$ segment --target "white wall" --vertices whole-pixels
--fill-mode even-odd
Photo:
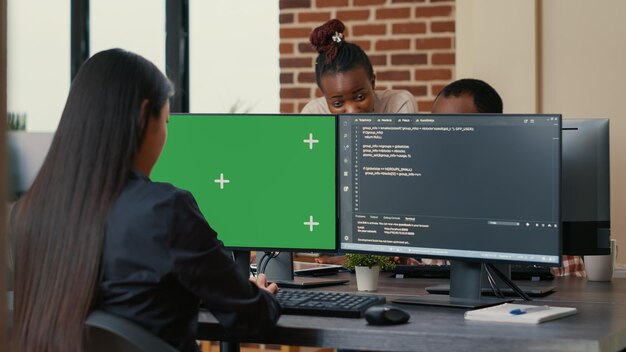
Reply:
[[[622,0],[589,1],[579,0],[521,1],[511,0],[465,0],[457,2],[457,76],[471,76],[484,79],[491,83],[502,93],[506,112],[532,112],[561,113],[565,117],[607,117],[611,119],[611,207],[612,235],[623,248],[626,243],[626,176],[626,109],[623,104],[626,78],[626,22],[622,19],[626,11],[626,3]],[[522,48],[532,51],[535,46],[535,57],[522,60],[516,54]],[[626,256],[618,256],[618,262],[626,264]]]
[[[622,248],[626,248],[626,157],[626,106],[624,101],[626,78],[626,22],[623,17],[626,12],[626,2],[622,0],[587,1],[575,0],[542,1],[543,23],[543,44],[542,48],[543,76],[542,82],[544,111],[561,113],[566,117],[610,117],[611,187],[611,214],[612,236]],[[626,255],[618,256],[618,262],[626,265]]]
[[[279,66],[279,44],[278,1],[240,0],[190,0],[190,111],[198,113],[219,112],[227,112],[236,106],[236,112],[252,112],[275,113],[279,112],[280,101]]]
[[[537,50],[535,16],[536,8],[534,1],[503,0],[463,0],[456,2],[456,64],[457,78],[479,78],[489,83],[496,89],[503,99],[505,113],[536,113],[537,103]]]

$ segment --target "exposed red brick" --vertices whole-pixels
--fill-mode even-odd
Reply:
[[[316,79],[315,74],[314,72],[302,72],[298,74],[298,83],[316,83]]]
[[[391,61],[392,65],[422,65],[427,63],[428,59],[427,54],[395,54],[391,56]]]
[[[408,8],[381,8],[376,11],[376,19],[391,19],[406,18],[410,18],[411,14],[411,10],[407,7]]]
[[[283,113],[291,113],[295,112],[294,109],[294,104],[292,103],[281,102],[280,105],[280,112]]]
[[[452,13],[452,6],[433,6],[431,7],[417,7],[415,13],[415,17],[436,17],[447,16],[449,17]]]
[[[432,22],[431,25],[431,31],[435,33],[448,32],[455,32],[455,22],[453,21],[446,21],[444,22]]]
[[[370,62],[375,66],[385,66],[387,63],[387,56],[385,55],[369,55]]]
[[[315,12],[311,13],[303,12],[298,14],[298,20],[300,23],[309,22],[325,22],[331,19],[331,13],[329,12]]]
[[[443,84],[442,85],[438,84],[433,84],[431,88],[431,94],[434,96],[436,96],[447,86]]]
[[[352,41],[352,43],[357,45],[367,52],[370,50],[371,46],[371,41],[367,40],[354,40],[356,41]]]
[[[316,0],[316,3],[317,7],[335,7],[348,6],[349,4],[349,0]]]
[[[311,28],[305,27],[299,27],[295,28],[280,28],[280,38],[307,38],[309,37],[312,30]]]
[[[433,97],[454,77],[455,53],[455,0],[279,0],[279,19],[281,31],[280,53],[281,111],[285,113],[299,112],[310,99],[323,96],[315,82],[314,69],[314,58],[318,55],[309,44],[309,36],[313,28],[332,18],[338,18],[347,24],[344,34],[349,41],[360,46],[367,52],[374,67],[378,80],[377,89],[404,89],[416,96],[420,111],[430,111]]]
[[[444,38],[429,38],[417,39],[415,43],[416,43],[416,49],[420,50],[433,49],[448,49],[452,48],[452,39],[448,37]]]
[[[355,20],[365,20],[369,19],[370,14],[370,10],[346,10],[342,11],[337,11],[336,17],[341,20],[345,22]]]
[[[408,22],[406,23],[396,23],[392,25],[392,34],[417,34],[426,33],[426,23],[422,22]]]
[[[448,80],[452,78],[452,73],[450,69],[416,69],[415,72],[415,80],[419,81],[436,80]]]
[[[293,23],[294,21],[294,14],[292,13],[288,13],[284,14],[280,14],[279,17],[279,23],[284,24],[289,23]]]
[[[395,40],[380,40],[376,42],[375,49],[383,51],[388,50],[395,50],[410,49],[410,40],[408,39],[399,39]]]
[[[387,0],[354,0],[354,5],[357,6],[361,6],[380,5],[384,5],[386,1]]]
[[[419,112],[430,112],[432,109],[432,101],[430,100],[426,100],[428,101],[418,101],[417,103]]]
[[[453,53],[433,53],[431,61],[433,65],[454,65],[455,63],[455,54]]]
[[[303,8],[310,8],[311,6],[311,0],[280,0],[279,3],[279,7],[282,11],[282,9]]]
[[[428,87],[424,85],[395,85],[394,84],[393,89],[402,90],[406,90],[410,92],[413,96],[426,96],[428,91]]]
[[[354,26],[353,29],[353,35],[355,36],[374,35],[382,35],[386,34],[386,25],[382,24],[376,24],[374,25],[364,25]]]
[[[294,49],[294,45],[291,43],[280,43],[279,46],[279,50],[280,54],[289,54],[293,53]]]
[[[294,74],[292,73],[280,73],[280,83],[283,84],[289,84],[294,82]]]
[[[406,71],[378,71],[376,74],[377,80],[388,81],[403,81],[410,80],[410,72],[405,70]]]
[[[312,67],[313,62],[311,58],[280,58],[279,61],[279,66],[282,68],[289,68],[308,67]]]
[[[317,53],[316,51],[310,43],[311,42],[302,42],[298,44],[298,51],[301,53]]]
[[[308,88],[281,88],[280,91],[280,98],[283,99],[293,99],[302,98],[302,99],[311,97],[310,96],[310,89]]]

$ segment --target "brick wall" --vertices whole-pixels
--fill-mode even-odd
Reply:
[[[317,54],[311,47],[308,38],[312,30],[332,18],[338,18],[346,24],[345,39],[361,46],[371,59],[377,79],[377,89],[406,89],[415,95],[420,113],[430,111],[432,101],[438,92],[455,77],[455,39],[454,0],[280,0],[280,51],[281,113],[299,112],[311,98],[322,96],[315,82],[314,61]]]

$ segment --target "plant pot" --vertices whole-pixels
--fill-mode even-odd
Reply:
[[[359,266],[355,267],[357,286],[358,291],[376,291],[378,286],[378,280],[380,271],[380,267],[378,266],[369,267],[365,266]]]

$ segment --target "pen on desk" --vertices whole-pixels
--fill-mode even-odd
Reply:
[[[514,309],[510,311],[510,314],[514,315],[518,315],[535,312],[540,311],[549,310],[551,306],[544,305],[542,306],[538,306],[521,309]]]

